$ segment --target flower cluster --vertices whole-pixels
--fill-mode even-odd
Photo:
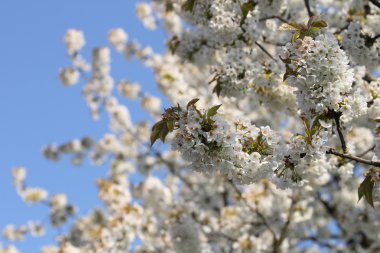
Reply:
[[[55,245],[41,247],[41,253],[100,253],[107,252],[162,253],[213,253],[236,252],[240,253],[295,252],[379,252],[380,154],[380,80],[375,70],[379,68],[380,12],[376,1],[240,0],[154,0],[137,2],[135,13],[147,29],[163,28],[167,37],[166,50],[161,52],[140,44],[121,28],[114,28],[107,34],[111,47],[92,48],[92,59],[88,62],[81,54],[85,44],[84,32],[74,29],[67,30],[64,40],[71,65],[60,70],[59,76],[65,87],[84,82],[83,95],[95,120],[102,114],[108,121],[108,130],[98,139],[87,137],[70,140],[60,145],[50,144],[43,149],[44,156],[52,162],[68,154],[73,164],[78,166],[87,157],[96,165],[105,164],[110,170],[97,180],[98,196],[103,204],[85,214],[76,214],[77,207],[69,203],[65,193],[49,194],[44,188],[30,187],[26,184],[26,170],[20,166],[12,169],[13,183],[22,200],[29,205],[41,203],[48,207],[48,219],[51,227],[63,229]],[[117,80],[111,76],[111,57],[113,52],[121,54],[127,61],[136,60],[151,70],[158,87],[167,100],[163,99],[140,81],[124,77]],[[19,241],[28,235],[42,236],[47,222],[31,221],[21,225],[6,225],[2,234],[7,241]],[[0,253],[18,253],[14,245],[0,245]],[[133,113],[134,103],[144,110],[137,118]],[[139,120],[145,116],[151,119]]]

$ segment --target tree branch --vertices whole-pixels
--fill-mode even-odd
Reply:
[[[364,159],[360,157],[348,154],[338,152],[331,148],[325,153],[330,154],[331,154],[347,159],[361,163],[369,165],[380,168],[380,162]]]
[[[265,227],[269,230],[273,237],[274,243],[277,243],[277,237],[275,232],[272,228],[267,221],[265,217],[258,209],[259,208],[254,208],[248,203],[244,199],[240,190],[232,181],[233,180],[228,180],[228,181],[231,185],[237,194],[239,198],[239,199],[244,200],[244,204],[253,212],[260,218]]]
[[[373,145],[372,147],[362,153],[358,155],[358,157],[362,157],[366,155],[368,153],[374,150],[376,146],[377,145]]]
[[[374,41],[380,38],[380,34],[378,34],[376,35],[371,39]]]
[[[288,212],[287,219],[284,225],[281,230],[279,239],[276,241],[274,246],[273,253],[275,253],[279,252],[281,245],[285,239],[288,232],[291,221],[293,217],[294,210],[296,205],[296,201],[295,198],[292,198],[291,206],[290,207]]]
[[[283,22],[284,23],[289,23],[288,21],[283,18],[279,16],[270,16],[268,17],[260,18],[259,20],[260,22],[265,21],[271,19],[277,19]]]
[[[309,17],[315,16],[314,15],[314,14],[311,10],[309,0],[304,0],[305,4]]]
[[[376,0],[369,0],[370,2],[379,8],[380,8],[380,2],[379,2]]]
[[[341,144],[343,152],[345,153],[347,152],[347,148],[343,133],[342,132],[340,124],[340,118],[342,114],[341,112],[335,112],[334,110],[330,110],[329,108],[328,115],[332,118],[333,118],[336,124],[336,129],[338,133],[338,134]]]
[[[373,45],[376,41],[376,40],[380,38],[380,34],[375,35],[374,37],[370,37],[366,39],[366,43],[368,47],[369,45],[369,47]]]
[[[256,41],[254,43],[266,54],[273,60],[277,62],[277,61],[264,47]]]

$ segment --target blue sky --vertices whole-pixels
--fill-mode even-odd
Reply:
[[[0,0],[0,117],[0,191],[1,195],[0,228],[10,223],[21,225],[30,220],[46,219],[49,210],[44,206],[26,206],[17,195],[12,185],[10,170],[13,166],[25,166],[28,170],[27,185],[46,188],[51,194],[62,192],[67,192],[70,201],[78,205],[81,215],[98,204],[95,182],[96,178],[106,175],[107,167],[93,167],[86,163],[80,167],[74,167],[65,159],[57,163],[49,162],[42,157],[41,150],[44,145],[54,142],[59,143],[89,135],[97,139],[108,129],[105,117],[98,122],[93,121],[81,96],[81,86],[66,88],[61,85],[58,79],[58,69],[70,64],[65,52],[63,41],[63,35],[68,28],[76,28],[84,31],[87,43],[83,51],[85,56],[89,57],[91,48],[95,46],[109,45],[107,41],[107,33],[111,28],[122,27],[128,32],[130,38],[136,38],[144,45],[151,44],[156,51],[162,51],[164,39],[161,31],[147,32],[136,18],[134,12],[136,0],[114,0],[110,1],[92,0],[68,0],[62,1],[40,0],[35,1],[23,0]],[[113,52],[112,73],[116,81],[125,77],[132,81],[138,81],[143,85],[143,89],[157,95],[153,75],[136,62],[126,63],[121,56]],[[27,237],[23,242],[17,244],[18,248],[24,252],[38,252],[41,245],[53,242],[53,237],[57,235],[57,231],[49,230],[47,236],[37,239]],[[138,105],[127,103],[135,120],[146,115],[138,109]]]

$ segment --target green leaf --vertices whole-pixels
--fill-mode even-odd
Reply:
[[[373,198],[372,194],[374,186],[374,182],[371,180],[371,176],[369,175],[368,174],[360,185],[358,189],[358,202],[364,196],[367,202],[373,207],[374,207]]]
[[[187,110],[188,110],[190,106],[194,106],[199,100],[198,98],[196,98],[192,99],[192,100],[188,102],[187,106]]]
[[[311,126],[310,128],[310,123],[308,119],[305,117],[301,117],[302,121],[303,119],[304,128],[306,136],[305,137],[305,141],[310,145],[312,145],[313,136],[313,132]],[[313,123],[315,123],[314,121]],[[317,127],[316,125],[315,127]],[[318,123],[319,125],[319,122]]]
[[[278,29],[278,30],[283,31],[298,31],[302,29],[302,28],[303,27],[298,24],[294,22],[290,22],[292,23],[283,23]]]
[[[310,21],[308,24],[308,31],[312,33],[316,33],[317,32],[323,28],[327,27],[327,25],[326,21],[322,20],[318,20],[316,21],[312,20],[308,20]]]
[[[310,30],[311,33],[315,33],[321,30],[321,28],[315,27],[311,27]]]
[[[216,93],[218,97],[219,97],[222,90],[222,89],[221,85],[218,81],[213,90],[213,93]]]
[[[326,21],[322,20],[317,20],[319,21],[314,21],[311,26],[313,28],[324,28],[328,26]]]
[[[218,110],[222,105],[222,104],[218,105],[217,105],[210,108],[207,112],[207,118],[209,118],[216,115]]]
[[[301,30],[297,30],[297,32],[296,30],[292,37],[291,41],[292,43],[297,40],[300,36],[301,34]]]
[[[159,121],[155,124],[153,125],[150,138],[151,142],[151,146],[153,146],[153,145],[158,138],[159,138],[161,131],[163,125],[166,125],[164,121],[162,120]]]
[[[175,121],[173,120],[171,120],[167,122],[167,127],[169,131],[173,131],[174,129]]]
[[[163,124],[161,128],[160,135],[159,133],[159,137],[163,143],[164,141],[165,143],[165,139],[168,133],[169,133],[169,129],[167,125],[168,124]]]
[[[313,135],[320,130],[321,126],[320,120],[324,120],[326,118],[324,114],[321,114],[314,118],[313,125],[312,123],[311,130],[311,135]]]
[[[182,11],[187,11],[192,12],[195,4],[196,0],[186,0],[184,4],[181,7]]]
[[[244,23],[247,16],[249,12],[253,10],[255,6],[255,3],[252,1],[248,1],[250,2],[244,3],[242,6],[241,4],[242,18],[240,23],[242,24]]]

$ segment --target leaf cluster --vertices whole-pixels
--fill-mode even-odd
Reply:
[[[178,121],[180,116],[181,111],[182,113],[182,109],[178,104],[178,106],[165,109],[165,111],[162,115],[162,120],[159,121],[153,125],[151,132],[150,141],[151,139],[151,146],[154,146],[153,145],[157,139],[159,139],[163,142],[165,142],[166,137],[170,132],[174,131],[177,126]]]
[[[327,22],[323,20],[317,20],[317,17],[313,16],[308,20],[307,24],[299,24],[295,22],[285,23],[281,25],[278,29],[278,30],[283,31],[294,31],[291,41],[292,43],[298,39],[298,38],[302,39],[307,36],[311,36],[323,28],[327,27]]]
[[[164,142],[167,135],[177,129],[178,129],[178,122],[180,118],[180,114],[184,111],[178,104],[177,106],[166,109],[162,115],[162,119],[153,125],[150,138],[151,142],[151,147],[159,139]],[[186,109],[186,113],[192,106],[196,111],[201,119],[202,119],[201,124],[201,129],[206,132],[210,131],[216,127],[215,122],[212,117],[216,115],[218,110],[222,105],[216,105],[210,108],[203,113],[197,109],[195,105],[200,99],[196,98],[188,102]]]
[[[242,151],[248,154],[253,154],[251,153],[256,152],[260,154],[261,155],[269,155],[270,153],[270,149],[268,145],[265,141],[262,134],[260,134],[256,139],[250,138],[242,143],[243,148]]]

